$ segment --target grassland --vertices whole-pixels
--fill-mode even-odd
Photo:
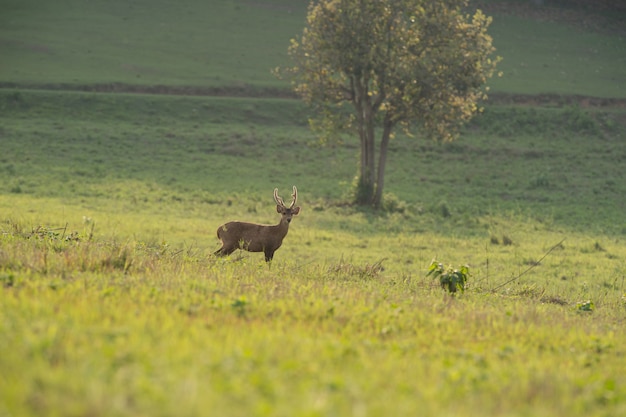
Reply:
[[[589,313],[545,296],[556,288],[542,285],[513,286],[512,292],[495,293],[473,291],[458,299],[446,298],[419,274],[394,275],[352,264],[305,263],[282,248],[282,260],[269,268],[249,257],[237,262],[208,260],[188,251],[180,252],[128,242],[118,246],[110,243],[62,243],[45,237],[26,240],[21,234],[3,238],[3,265],[12,262],[11,272],[3,274],[2,389],[4,412],[13,415],[205,415],[380,415],[421,412],[440,415],[619,415],[623,410],[623,306],[609,295]],[[570,242],[556,259],[581,260],[577,242]],[[444,244],[454,243],[451,239],[428,235]],[[468,251],[466,240],[456,244]]]
[[[24,85],[104,88],[113,83],[149,87],[157,85],[170,87],[217,88],[239,91],[287,89],[285,83],[273,77],[269,69],[288,64],[287,49],[290,39],[302,32],[307,6],[307,1],[275,0],[268,2],[242,1],[188,1],[183,4],[164,0],[135,2],[63,0],[43,5],[35,0],[5,0],[0,18],[0,70],[2,83]],[[626,66],[624,34],[620,32],[625,12],[603,15],[600,6],[587,10],[528,11],[527,2],[511,1],[481,1],[478,6],[495,12],[491,31],[497,51],[504,59],[499,67],[505,77],[491,81],[492,91],[522,94],[548,93],[626,98],[624,67]],[[541,20],[524,18],[528,14],[542,16]]]
[[[1,385],[3,412],[12,415],[198,415],[209,409],[225,415],[377,415],[423,411],[440,415],[555,415],[614,415],[624,410],[624,273],[626,254],[624,232],[623,132],[612,111],[592,113],[578,109],[488,109],[459,142],[447,146],[399,136],[394,144],[386,213],[371,213],[342,205],[354,167],[354,146],[319,148],[302,121],[302,111],[290,101],[37,92],[2,90],[2,239],[0,248],[2,332]],[[270,223],[276,221],[270,193],[274,186],[287,191],[292,183],[299,186],[302,211],[270,269],[255,254],[238,254],[226,261],[209,255],[219,246],[214,231],[222,221],[237,218]],[[467,292],[462,297],[447,298],[425,272],[432,258],[454,265],[469,264],[472,275]],[[495,123],[503,111],[508,123]],[[511,122],[524,130],[510,133]]]
[[[265,70],[283,63],[286,41],[301,29],[305,2],[186,2],[174,7],[163,1],[145,3],[63,1],[47,6],[28,1],[6,2],[0,17],[0,54],[13,58],[0,64],[0,281],[0,416],[200,416],[376,416],[399,415],[478,416],[613,416],[626,414],[626,274],[626,130],[621,106],[587,107],[558,96],[547,106],[489,104],[456,143],[440,144],[399,135],[391,145],[384,212],[375,212],[346,205],[356,167],[357,146],[349,136],[329,147],[320,147],[307,127],[307,109],[294,100],[262,96],[286,88]],[[545,25],[500,13],[493,23],[506,75],[493,84],[497,93],[572,93],[604,98],[624,98],[622,56],[614,53],[624,39],[604,31],[586,31],[553,21]],[[268,223],[277,222],[271,191],[277,186],[285,197],[293,184],[298,185],[301,210],[270,268],[259,254],[238,253],[226,259],[214,258],[217,225],[235,218]],[[165,92],[181,86],[203,89],[228,88],[262,97],[188,96],[63,91],[115,83],[158,88]],[[464,295],[448,297],[425,272],[433,258],[451,266],[469,265],[471,276]],[[576,39],[584,48],[574,51],[567,39]],[[543,42],[524,42],[531,34]],[[596,76],[600,68],[611,76]]]

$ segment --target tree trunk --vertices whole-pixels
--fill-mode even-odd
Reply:
[[[379,156],[378,168],[375,193],[371,204],[377,209],[381,207],[384,185],[384,175],[385,171],[388,147],[393,126],[393,123],[388,115],[386,115],[383,125],[383,130],[380,147]]]
[[[354,104],[357,115],[358,130],[360,138],[360,167],[356,193],[355,196],[355,203],[361,205],[367,205],[371,204],[374,198],[376,177],[375,154],[375,113],[372,107],[371,100],[368,94],[366,84],[358,80],[354,83],[355,97]]]
[[[366,183],[368,186],[368,200],[371,201],[373,197],[375,189],[376,174],[375,157],[375,123],[374,119],[375,115],[370,102],[368,100],[365,106],[365,132],[366,136],[367,158],[366,162],[367,166],[366,173],[367,174]]]

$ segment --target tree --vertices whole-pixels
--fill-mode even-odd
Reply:
[[[479,110],[478,101],[486,98],[484,83],[493,74],[498,58],[490,58],[495,50],[487,30],[491,20],[479,10],[472,14],[465,13],[468,0],[316,0],[309,5],[306,25],[301,36],[292,40],[288,51],[295,64],[281,72],[291,78],[295,91],[316,110],[314,124],[335,131],[346,128],[355,129],[360,140],[360,157],[355,203],[379,207],[381,203],[388,146],[396,127],[402,127],[408,135],[419,128],[428,136],[442,140],[452,140],[457,136],[459,127]],[[378,157],[376,161],[377,131],[380,135]]]

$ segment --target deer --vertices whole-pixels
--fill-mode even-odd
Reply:
[[[264,225],[260,224],[236,221],[231,221],[220,226],[217,230],[217,236],[221,241],[223,245],[213,254],[217,256],[225,256],[229,255],[239,248],[251,252],[264,252],[266,263],[272,261],[274,253],[282,244],[283,240],[288,233],[289,225],[293,217],[300,212],[300,207],[296,206],[297,198],[297,188],[293,185],[292,203],[287,207],[283,200],[278,194],[278,189],[274,188],[274,199],[277,205],[276,210],[281,215],[281,219],[277,225]]]

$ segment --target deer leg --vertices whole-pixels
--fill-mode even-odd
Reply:
[[[265,261],[268,262],[272,261],[273,257],[274,251],[266,249],[264,251],[265,257]]]
[[[223,246],[215,252],[214,251],[214,255],[219,256],[225,256],[229,255],[234,252],[237,248],[236,247],[232,247],[228,248],[224,246]]]

